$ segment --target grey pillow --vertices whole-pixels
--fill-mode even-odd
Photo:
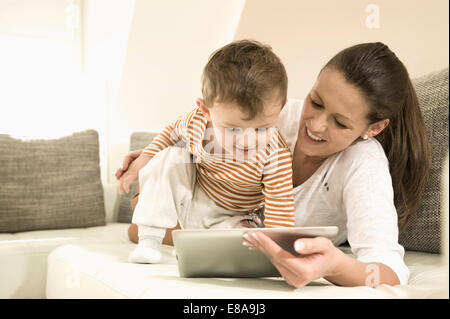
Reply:
[[[127,194],[121,194],[119,199],[118,222],[127,223],[131,223],[133,213],[131,209],[131,199],[134,198],[138,191],[138,182],[136,181],[130,185],[130,192]],[[153,139],[157,135],[156,133],[140,132],[136,132],[131,135],[130,142],[130,151],[132,151],[145,148]]]
[[[8,135],[0,135],[0,232],[16,232],[34,230],[70,228],[105,225],[105,214],[103,189],[100,177],[98,133],[92,129],[58,139],[48,140],[30,140],[26,141],[13,138]]]
[[[424,116],[428,134],[432,150],[432,164],[427,185],[424,191],[422,203],[406,227],[400,231],[399,237],[399,241],[407,250],[411,250],[435,253],[440,253],[441,211],[441,177],[444,160],[448,150],[449,129],[448,74],[448,67],[446,69],[423,76],[413,81]]]

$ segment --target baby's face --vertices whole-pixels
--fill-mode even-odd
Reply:
[[[229,103],[215,102],[213,107],[209,108],[209,117],[212,128],[212,132],[208,132],[214,134],[214,140],[226,153],[231,154],[238,158],[247,159],[254,154],[263,148],[268,144],[277,125],[278,117],[283,106],[277,95],[275,98],[267,100],[264,107],[263,112],[252,119],[248,120],[248,114],[240,108],[238,104],[234,102]]]

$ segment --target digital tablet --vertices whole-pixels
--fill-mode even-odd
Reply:
[[[252,250],[243,245],[243,234],[248,231],[262,232],[271,238],[283,248],[293,254],[298,255],[293,248],[294,241],[300,238],[308,238],[320,236],[333,240],[339,231],[337,226],[326,226],[324,227],[266,228],[244,228],[220,230],[213,229],[199,230],[176,230],[172,232],[173,241],[178,264],[179,273],[180,277],[232,277],[245,278],[268,277],[279,277],[280,274],[263,252]]]

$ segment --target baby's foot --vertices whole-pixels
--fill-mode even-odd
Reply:
[[[130,253],[129,258],[129,262],[134,263],[158,263],[162,260],[162,256],[161,252],[157,249],[151,247],[147,247],[137,246],[134,251]]]

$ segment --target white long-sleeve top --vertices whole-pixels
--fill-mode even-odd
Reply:
[[[409,270],[404,262],[404,249],[398,242],[397,212],[394,203],[392,181],[389,169],[389,164],[381,145],[374,137],[364,141],[358,141],[344,150],[327,158],[312,176],[302,184],[294,188],[295,216],[295,226],[339,226],[339,232],[334,242],[335,246],[341,244],[348,240],[352,252],[360,262],[379,262],[391,268],[397,275],[401,284],[407,284],[409,276]],[[302,100],[289,99],[279,117],[278,126],[290,149],[293,154],[297,139],[303,102]]]

